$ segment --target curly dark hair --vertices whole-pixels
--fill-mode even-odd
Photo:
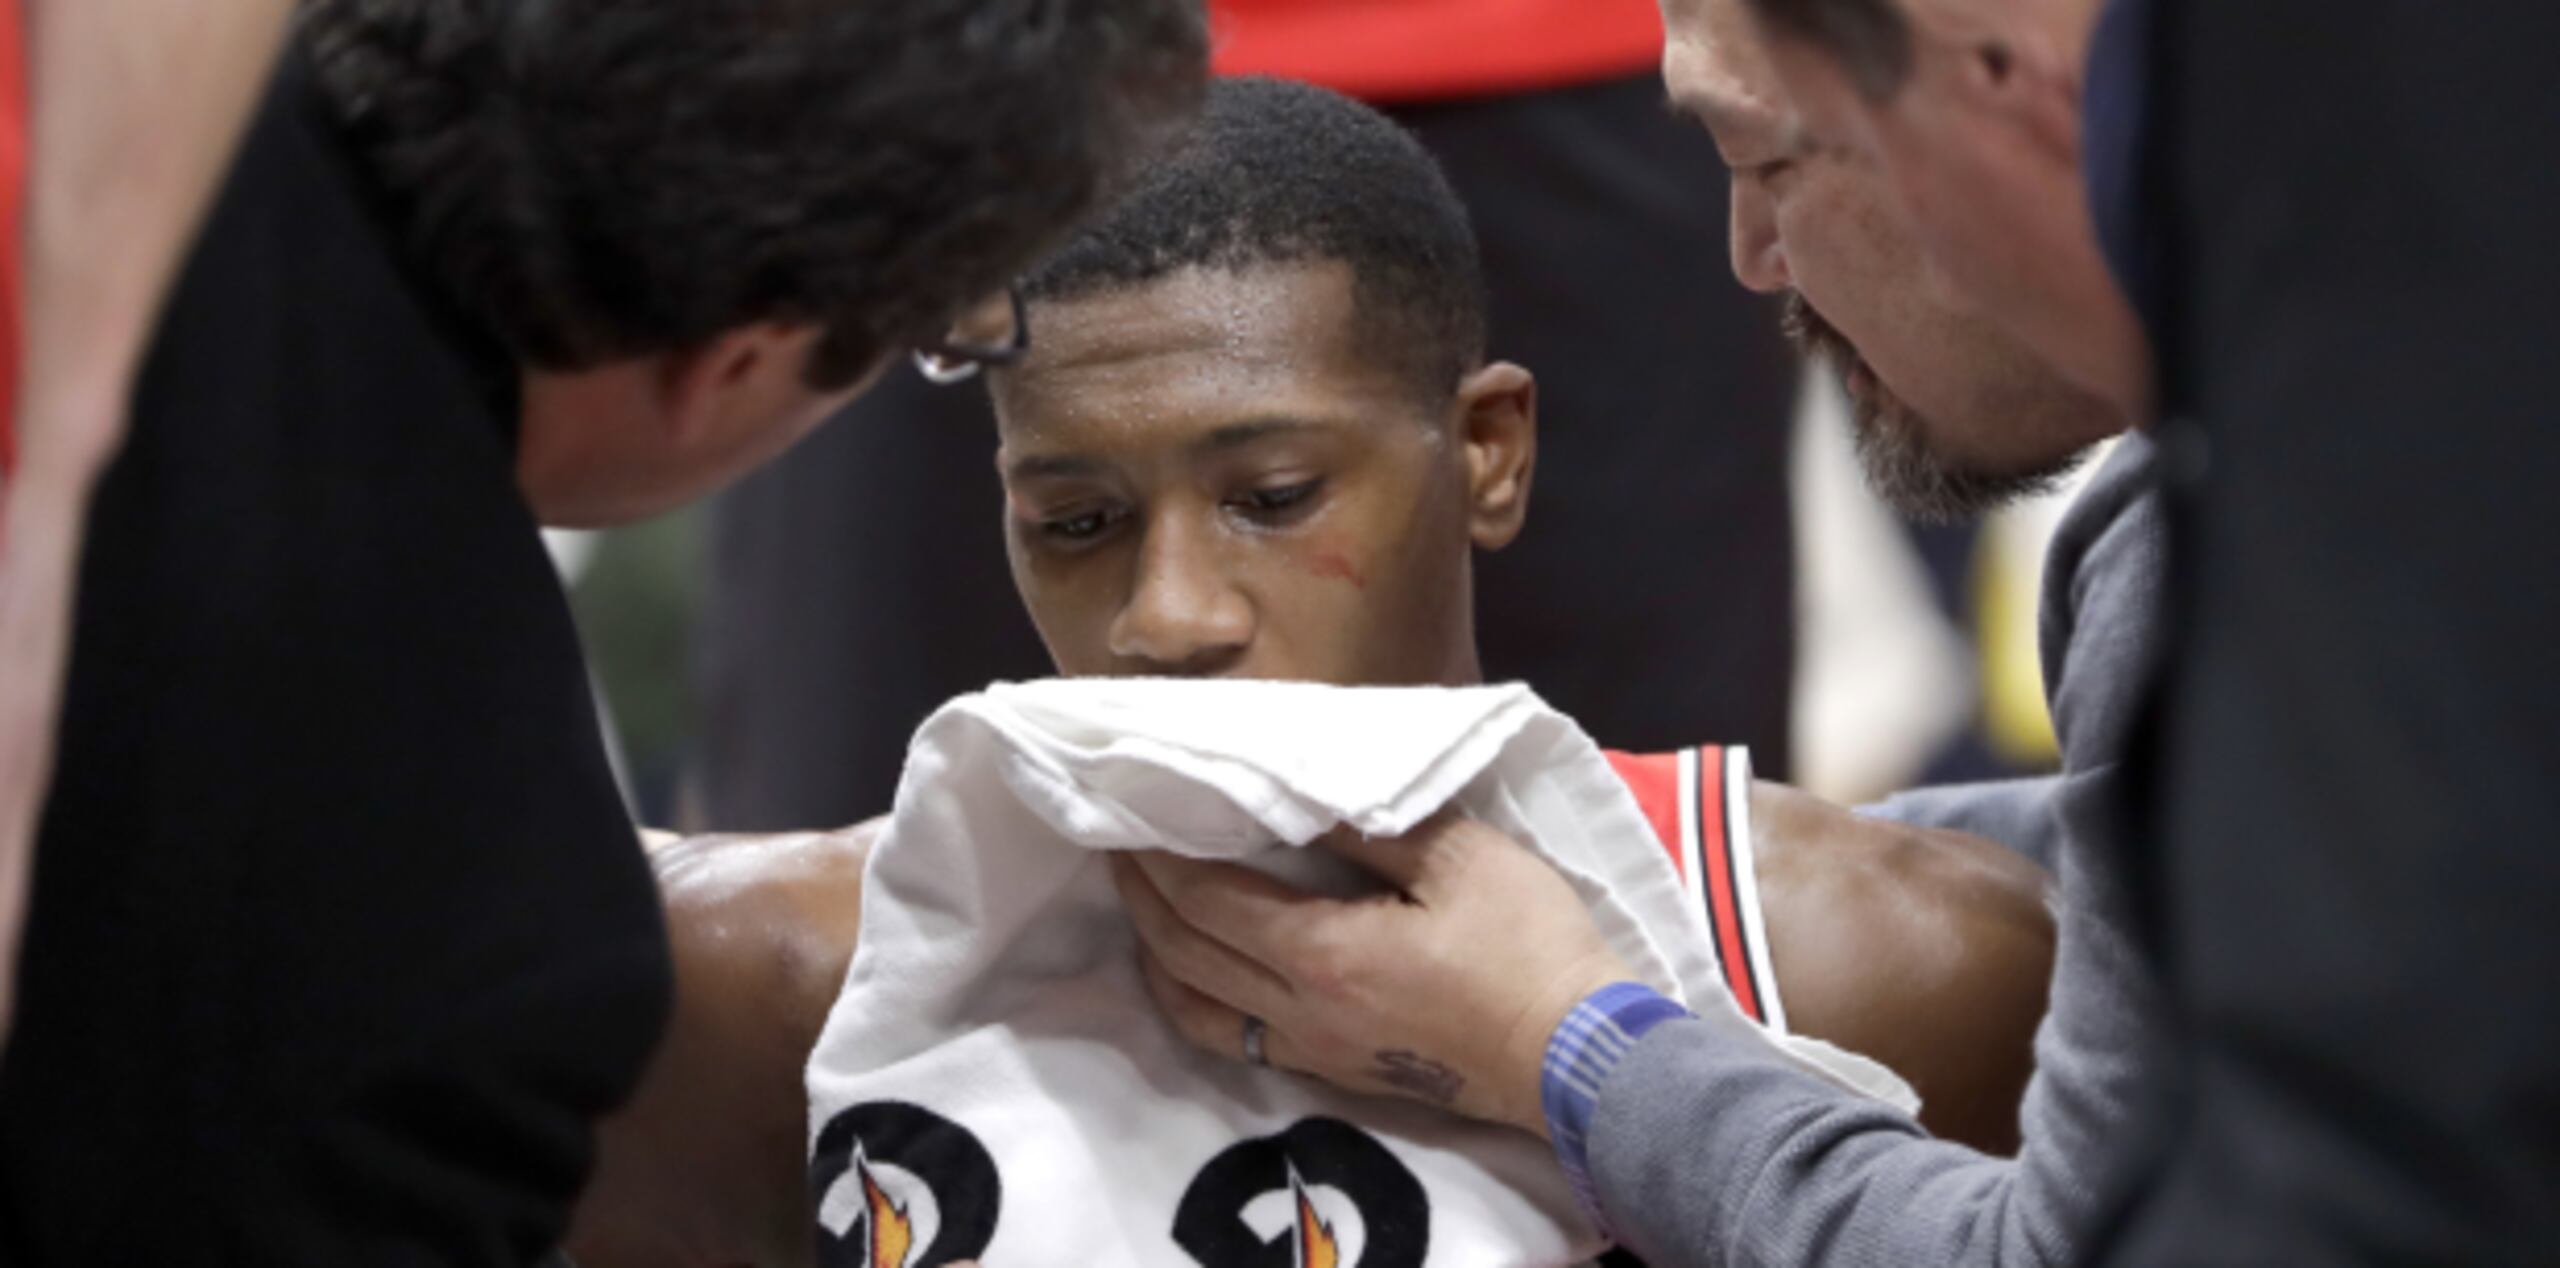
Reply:
[[[701,343],[731,328],[776,319],[825,327],[807,376],[817,388],[839,387],[1007,281],[1104,195],[1160,131],[1190,113],[1204,87],[1206,39],[1200,0],[307,0],[298,22],[318,80],[426,269],[530,365],[562,370]]]
[[[1321,88],[1279,80],[1240,77],[1214,83],[1200,117],[1171,149],[1155,158],[1116,202],[1025,279],[1025,294],[1036,303],[1122,290],[1192,267],[1237,270],[1258,265],[1341,261],[1351,266],[1360,334],[1368,346],[1435,400],[1444,400],[1485,354],[1488,303],[1475,239],[1465,209],[1435,161],[1409,133],[1373,109]]]

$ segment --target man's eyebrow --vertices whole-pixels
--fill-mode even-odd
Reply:
[[[1195,443],[1195,448],[1217,450],[1239,448],[1276,435],[1329,430],[1338,425],[1326,420],[1296,416],[1268,416],[1243,420],[1218,427]]]
[[[1243,447],[1274,436],[1333,430],[1343,424],[1321,418],[1276,415],[1246,419],[1222,425],[1191,442],[1190,448],[1196,451],[1228,450]],[[1032,453],[1005,461],[1002,475],[1008,481],[1047,478],[1082,478],[1108,473],[1112,464],[1090,454],[1068,453]]]
[[[1687,118],[1704,126],[1713,133],[1721,129],[1742,130],[1769,125],[1773,120],[1768,114],[1737,105],[1717,96],[1695,92],[1673,92],[1666,96],[1666,107],[1674,114]]]
[[[1076,478],[1101,474],[1107,470],[1107,464],[1101,459],[1090,455],[1069,453],[1051,454],[1035,454],[1007,460],[1004,469],[1004,477],[1007,481],[1046,478]]]
[[[1780,153],[1792,153],[1806,142],[1800,124],[1788,113],[1756,99],[1692,91],[1667,95],[1667,108],[1704,126],[1722,146],[1729,141],[1745,146],[1759,144]]]

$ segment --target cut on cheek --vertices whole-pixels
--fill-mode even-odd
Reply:
[[[1360,569],[1344,554],[1335,550],[1317,549],[1306,554],[1304,567],[1310,576],[1346,582],[1356,589],[1366,590],[1367,579]]]

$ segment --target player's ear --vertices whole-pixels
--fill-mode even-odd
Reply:
[[[1462,381],[1457,396],[1458,438],[1465,448],[1472,538],[1479,549],[1496,550],[1508,545],[1519,533],[1525,521],[1536,456],[1536,382],[1528,370],[1508,362],[1496,362],[1475,370]]]

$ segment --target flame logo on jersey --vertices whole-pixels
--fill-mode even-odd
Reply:
[[[906,1102],[878,1101],[853,1106],[832,1117],[812,1147],[811,1178],[818,1211],[819,1262],[827,1268],[928,1268],[981,1258],[992,1240],[1003,1201],[1001,1178],[991,1155],[970,1130],[925,1108]]]
[[[1297,1268],[1340,1268],[1340,1247],[1331,1225],[1320,1218],[1312,1198],[1293,1164],[1289,1170],[1289,1180],[1296,1217]]]
[[[914,1230],[906,1208],[896,1203],[881,1185],[858,1145],[854,1157],[854,1169],[859,1178],[868,1214],[869,1230],[867,1268],[906,1268],[914,1240]]]
[[[1204,1268],[1421,1268],[1429,1256],[1432,1203],[1418,1179],[1380,1140],[1348,1122],[1320,1116],[1304,1118],[1279,1133],[1239,1141],[1216,1154],[1194,1176],[1177,1207],[1171,1231],[1175,1244]],[[1274,1196],[1284,1201],[1280,1211],[1271,1210]]]

